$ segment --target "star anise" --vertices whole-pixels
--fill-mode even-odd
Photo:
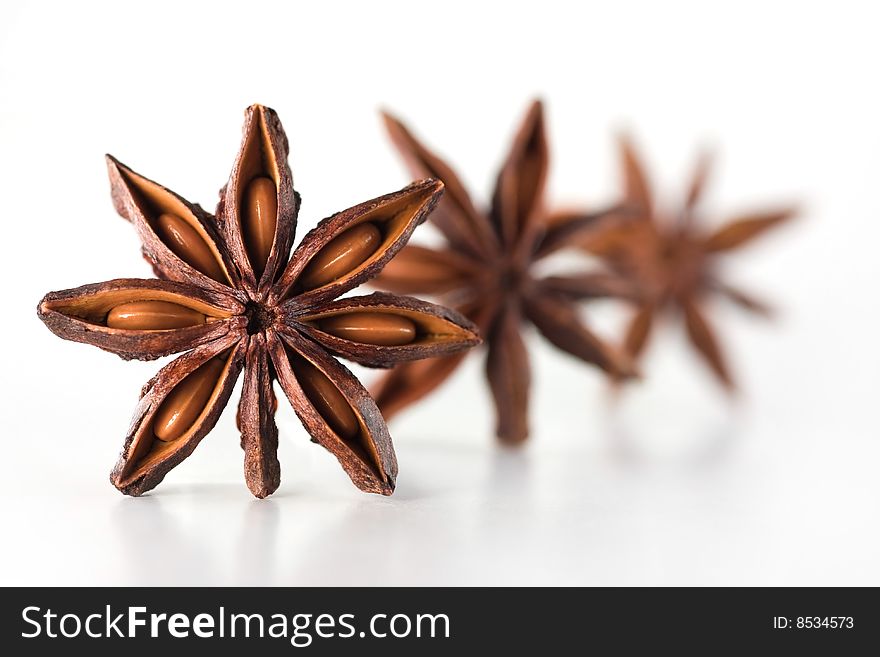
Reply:
[[[643,352],[655,321],[664,312],[682,316],[690,342],[725,388],[731,392],[736,388],[731,371],[706,312],[707,301],[711,295],[718,295],[753,313],[768,315],[771,309],[763,301],[723,281],[718,272],[719,257],[750,242],[771,228],[780,225],[795,215],[792,208],[756,212],[734,218],[715,230],[702,228],[698,208],[709,172],[711,162],[708,156],[701,157],[689,186],[683,206],[676,215],[665,215],[656,208],[644,169],[630,140],[622,136],[620,147],[628,221],[605,224],[580,240],[587,251],[600,257],[607,265],[641,289],[641,299],[626,329],[625,349],[636,360]],[[550,222],[558,228],[582,220],[578,213],[559,213]]]
[[[299,205],[287,160],[288,141],[275,111],[255,104],[246,111],[243,140],[215,216],[107,156],[115,210],[134,225],[158,279],[122,279],[51,293],[39,303],[38,314],[51,331],[65,339],[92,344],[127,359],[148,360],[184,351],[145,385],[110,481],[123,493],[137,496],[155,487],[172,468],[189,456],[218,419],[242,370],[244,381],[238,413],[246,483],[255,497],[269,496],[280,484],[273,381],[277,380],[312,439],[333,453],[356,485],[365,492],[392,493],[398,466],[385,422],[368,392],[333,354],[365,365],[384,367],[402,361],[456,352],[480,342],[474,325],[453,311],[411,298],[384,294],[336,299],[374,276],[402,248],[439,199],[443,184],[427,179],[331,216],[318,224],[290,256]]]
[[[519,443],[527,439],[530,366],[522,331],[525,322],[530,322],[556,347],[619,377],[633,374],[628,359],[594,334],[579,318],[575,300],[625,294],[630,289],[616,276],[600,272],[541,277],[533,270],[533,264],[575,242],[576,237],[601,225],[604,213],[586,216],[557,227],[548,227],[543,198],[549,158],[542,104],[536,100],[529,109],[501,169],[489,210],[478,210],[452,168],[422,145],[400,121],[386,114],[384,118],[392,140],[413,173],[438,178],[446,184],[446,193],[430,218],[447,242],[438,250],[410,243],[385,270],[375,283],[397,293],[434,295],[466,315],[479,327],[488,347],[486,373],[495,404],[497,438],[506,443]],[[431,392],[452,374],[463,358],[465,354],[400,365],[380,379],[373,393],[380,408],[387,418]]]

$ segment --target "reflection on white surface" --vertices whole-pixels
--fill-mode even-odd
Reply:
[[[141,499],[122,498],[102,482],[74,496],[34,494],[3,510],[10,534],[28,539],[3,545],[2,584],[76,584],[152,585],[171,584],[259,585],[528,584],[878,584],[876,533],[864,521],[877,516],[877,496],[870,469],[812,448],[790,456],[786,468],[771,465],[754,441],[724,436],[724,457],[695,462],[687,452],[679,458],[620,458],[610,443],[598,450],[582,446],[521,451],[401,440],[400,457],[406,472],[394,498],[359,494],[334,475],[282,487],[277,495],[265,501],[251,499],[243,483],[169,483]],[[706,442],[718,445],[717,433]]]

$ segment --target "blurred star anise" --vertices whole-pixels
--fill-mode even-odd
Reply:
[[[577,238],[602,224],[604,213],[586,216],[556,227],[549,227],[543,199],[549,159],[542,104],[535,101],[528,110],[498,177],[490,209],[478,211],[458,177],[448,165],[422,145],[398,119],[383,115],[392,140],[415,175],[436,177],[444,182],[447,190],[430,219],[446,240],[438,250],[410,243],[386,269],[375,283],[397,293],[433,295],[462,313],[479,326],[488,347],[486,372],[495,403],[497,436],[504,443],[520,443],[528,437],[529,360],[521,329],[530,321],[553,345],[616,376],[629,376],[632,372],[628,359],[589,330],[580,320],[575,302],[586,298],[624,295],[632,289],[615,275],[601,272],[541,277],[532,268],[537,262],[567,246],[574,246]],[[465,357],[461,355],[403,364],[382,376],[373,393],[380,408],[387,418],[433,391],[448,378]]]
[[[340,356],[367,366],[387,367],[397,362],[456,352],[480,342],[474,325],[453,311],[411,298],[384,294],[336,299],[374,276],[406,243],[415,227],[426,217],[442,193],[442,182],[428,179],[344,211],[320,222],[290,256],[299,204],[287,163],[288,142],[276,112],[256,104],[247,110],[242,144],[214,216],[107,156],[115,210],[133,224],[143,244],[143,253],[160,279],[120,279],[47,294],[37,311],[50,330],[65,339],[92,344],[127,359],[148,360],[184,351],[145,385],[110,481],[124,494],[139,495],[155,487],[171,469],[187,458],[216,423],[242,370],[244,380],[238,416],[247,486],[256,497],[268,497],[280,484],[273,381],[277,380],[312,439],[334,454],[354,483],[364,491],[385,494],[393,492],[398,467],[389,433],[376,404],[352,373],[332,356]]]
[[[706,312],[707,301],[714,295],[725,298],[748,311],[763,315],[771,313],[769,306],[755,297],[723,281],[718,273],[719,257],[748,243],[768,230],[789,220],[795,214],[792,208],[763,211],[737,217],[712,231],[701,226],[698,208],[710,168],[710,158],[705,155],[700,158],[682,208],[677,215],[667,216],[657,211],[644,170],[630,140],[622,137],[619,144],[629,221],[605,224],[581,240],[582,246],[640,289],[641,298],[626,330],[625,349],[636,360],[643,352],[655,321],[664,311],[683,317],[689,340],[727,391],[734,391],[735,385],[731,371]],[[560,213],[550,219],[557,228],[583,220],[579,213]]]

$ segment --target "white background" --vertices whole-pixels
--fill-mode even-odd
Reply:
[[[880,432],[877,427],[880,186],[880,107],[878,17],[871,3],[742,2],[721,6],[699,2],[541,3],[392,3],[38,3],[4,2],[0,7],[0,183],[2,191],[2,450],[0,454],[0,584],[880,584]],[[647,380],[612,405],[601,377],[528,335],[534,358],[533,440],[521,452],[497,449],[477,356],[438,394],[391,425],[401,467],[398,491],[388,499],[358,493],[328,454],[312,444],[283,399],[279,415],[283,485],[271,500],[253,500],[244,485],[233,413],[226,413],[195,454],[144,499],[123,498],[107,481],[140,388],[159,364],[126,362],[92,348],[56,339],[37,320],[34,307],[45,292],[121,276],[149,276],[132,229],[112,211],[103,160],[105,151],[211,209],[238,147],[242,110],[257,101],[276,108],[290,136],[295,182],[304,199],[299,236],[324,216],[409,182],[381,129],[377,108],[392,108],[456,166],[479,200],[485,200],[508,141],[532,95],[546,100],[554,158],[551,193],[556,203],[597,206],[619,191],[614,134],[628,128],[638,137],[663,202],[678,203],[697,148],[710,144],[720,156],[705,207],[710,222],[768,204],[798,202],[801,219],[729,260],[729,278],[776,301],[780,319],[768,324],[720,304],[715,315],[745,391],[739,404],[729,404],[683,342],[679,327],[669,326],[655,342],[645,365]],[[623,316],[611,306],[597,305],[585,315],[611,335]]]

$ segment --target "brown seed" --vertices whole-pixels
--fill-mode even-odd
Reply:
[[[196,269],[207,276],[221,283],[226,283],[227,279],[218,261],[208,245],[199,233],[187,222],[179,216],[168,213],[162,213],[157,222],[157,233],[162,240],[177,256]]]
[[[181,381],[165,399],[154,415],[153,424],[153,431],[157,439],[167,442],[177,440],[189,430],[206,406],[225,366],[225,360],[216,357],[211,359]]]
[[[389,313],[369,312],[354,312],[332,316],[321,320],[318,324],[321,330],[337,337],[359,343],[383,346],[397,346],[411,343],[416,338],[416,326],[414,322],[406,317]]]
[[[321,287],[349,273],[369,258],[380,246],[382,239],[381,231],[372,223],[366,222],[346,230],[328,243],[315,255],[303,271],[300,280],[303,289],[309,290]]]
[[[111,328],[133,330],[163,330],[188,327],[203,324],[207,321],[205,315],[193,309],[171,302],[156,300],[147,300],[143,301],[135,301],[121,304],[111,309],[106,318],[106,325]]]
[[[250,262],[258,277],[262,274],[269,257],[274,240],[277,222],[277,193],[275,183],[269,177],[256,177],[248,185],[244,195],[242,210],[242,225],[243,235]]]
[[[358,435],[360,428],[358,420],[349,403],[333,383],[316,367],[304,359],[298,359],[296,371],[297,378],[306,396],[318,412],[340,438],[347,441],[354,438]]]

